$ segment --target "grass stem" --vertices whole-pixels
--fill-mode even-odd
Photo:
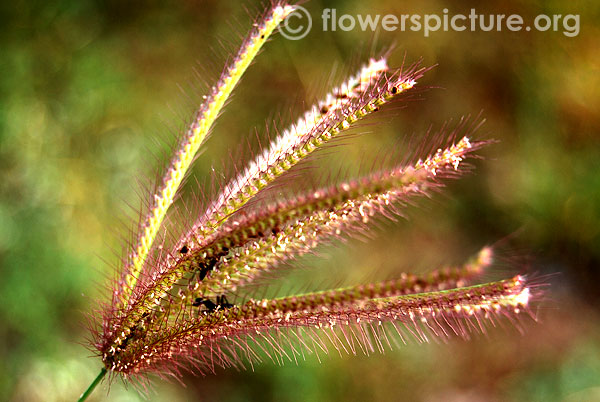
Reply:
[[[107,369],[103,367],[98,375],[85,391],[82,393],[78,400],[78,402],[82,402],[86,400],[91,394],[96,387],[102,380],[106,374],[107,373]]]

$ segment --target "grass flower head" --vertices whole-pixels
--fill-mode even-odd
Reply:
[[[399,102],[416,87],[427,70],[418,63],[391,69],[385,56],[368,60],[356,73],[336,87],[281,133],[241,171],[220,189],[219,193],[174,241],[157,242],[157,236],[189,168],[236,85],[277,26],[294,10],[294,6],[277,1],[256,23],[237,54],[207,97],[180,143],[145,216],[112,290],[112,302],[102,308],[101,323],[95,331],[94,346],[104,365],[101,374],[81,399],[85,399],[105,374],[143,380],[146,373],[180,377],[183,369],[212,373],[216,367],[240,367],[260,361],[263,353],[275,360],[296,360],[299,356],[331,347],[351,354],[361,350],[366,353],[384,349],[391,339],[427,341],[433,338],[445,339],[455,336],[467,338],[508,317],[511,321],[527,309],[537,292],[526,276],[518,275],[508,279],[481,284],[475,284],[493,261],[493,248],[486,247],[464,265],[437,270],[424,275],[402,274],[397,279],[275,298],[258,299],[239,297],[240,291],[268,273],[276,272],[284,263],[321,245],[367,232],[373,218],[399,215],[406,204],[440,189],[448,179],[456,178],[472,167],[467,163],[486,142],[472,138],[478,123],[465,118],[454,127],[446,126],[427,145],[433,149],[416,160],[331,185],[308,189],[291,197],[252,203],[296,165],[390,102]]]

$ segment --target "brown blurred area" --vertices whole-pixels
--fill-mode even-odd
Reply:
[[[249,371],[220,370],[214,375],[184,377],[185,386],[157,381],[149,400],[366,401],[416,400],[421,401],[600,401],[600,286],[600,52],[598,47],[600,2],[524,1],[456,2],[429,0],[416,2],[339,0],[304,2],[313,19],[313,30],[302,40],[292,41],[276,35],[249,70],[215,128],[192,172],[201,185],[210,184],[210,175],[231,175],[231,159],[241,159],[237,149],[248,140],[255,153],[268,135],[265,127],[282,129],[332,85],[393,44],[392,66],[423,58],[424,65],[437,65],[418,83],[428,89],[407,104],[392,106],[356,129],[353,135],[319,155],[317,167],[305,173],[321,177],[360,173],[382,166],[381,156],[406,155],[430,127],[438,128],[446,121],[480,113],[487,120],[476,135],[498,141],[482,151],[473,173],[449,184],[443,192],[406,210],[407,220],[380,223],[368,242],[353,241],[319,250],[322,256],[302,258],[271,287],[274,293],[371,281],[394,276],[405,270],[423,271],[463,261],[483,246],[507,239],[494,278],[527,271],[550,284],[546,298],[534,309],[539,321],[523,319],[524,334],[509,324],[470,341],[454,340],[447,344],[412,344],[372,356],[339,356],[337,351],[282,366],[266,361]],[[123,222],[138,216],[126,205],[140,206],[138,179],[154,178],[207,87],[211,85],[263,6],[253,1],[61,1],[17,1],[0,5],[0,307],[0,399],[20,401],[74,400],[96,375],[101,363],[85,349],[85,314],[98,307],[103,285],[118,262]],[[336,8],[338,15],[441,14],[446,7],[450,14],[520,14],[528,23],[540,14],[580,14],[580,33],[572,38],[560,32],[433,32],[426,38],[422,32],[323,31],[321,15],[325,8]],[[142,400],[135,390],[116,380],[111,387],[101,386],[89,400]],[[196,179],[187,182],[184,200],[198,192]]]

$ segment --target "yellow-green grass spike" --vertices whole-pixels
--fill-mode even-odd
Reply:
[[[122,288],[124,293],[121,298],[121,302],[126,302],[133,291],[150,250],[167,212],[173,202],[177,192],[202,143],[204,142],[226,101],[246,70],[275,29],[293,10],[293,6],[277,3],[244,42],[237,56],[225,73],[218,84],[202,106],[181,143],[178,151],[172,161],[163,181],[162,187],[154,197],[153,204],[145,222],[142,226],[138,241],[125,269],[125,280],[126,286]]]

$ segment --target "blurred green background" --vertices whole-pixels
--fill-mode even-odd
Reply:
[[[238,159],[238,146],[248,138],[256,151],[255,127],[264,142],[266,125],[282,128],[332,82],[337,82],[375,52],[395,43],[392,65],[422,57],[427,65],[439,64],[420,81],[433,88],[403,109],[392,109],[357,132],[371,131],[328,151],[319,162],[323,170],[357,172],[359,164],[378,167],[378,157],[406,144],[399,140],[465,114],[482,114],[487,120],[479,135],[500,141],[484,150],[474,173],[450,184],[444,193],[407,210],[408,220],[381,224],[368,243],[357,241],[322,250],[323,258],[303,257],[283,288],[292,291],[308,286],[327,286],[376,280],[408,269],[425,270],[462,261],[481,247],[512,235],[508,261],[517,255],[533,255],[532,271],[550,276],[551,290],[539,311],[540,324],[525,321],[525,336],[509,326],[469,342],[455,340],[448,344],[412,345],[372,356],[329,356],[278,366],[267,361],[252,371],[221,370],[215,375],[183,378],[187,387],[158,381],[150,400],[167,401],[208,400],[346,401],[434,400],[461,401],[600,401],[599,263],[600,259],[600,29],[600,3],[595,1],[521,1],[457,2],[428,0],[413,2],[351,0],[334,2],[312,1],[304,4],[316,22],[307,38],[294,42],[277,35],[251,68],[216,127],[193,171],[201,184],[212,172],[231,171],[230,158]],[[103,284],[118,262],[123,221],[136,216],[126,205],[139,206],[138,179],[154,178],[166,158],[150,156],[167,152],[205,90],[204,82],[211,84],[262,6],[249,1],[17,1],[0,4],[0,400],[31,401],[75,400],[96,375],[101,365],[86,348],[85,316],[100,304]],[[465,13],[475,6],[479,14],[520,14],[529,22],[538,14],[581,14],[580,34],[572,38],[556,32],[434,32],[426,39],[421,32],[322,32],[319,15],[326,6],[350,14],[396,14]],[[128,401],[142,398],[117,380],[109,389],[102,384],[90,400]],[[504,277],[524,268],[505,266]],[[190,179],[188,197],[197,185]]]

